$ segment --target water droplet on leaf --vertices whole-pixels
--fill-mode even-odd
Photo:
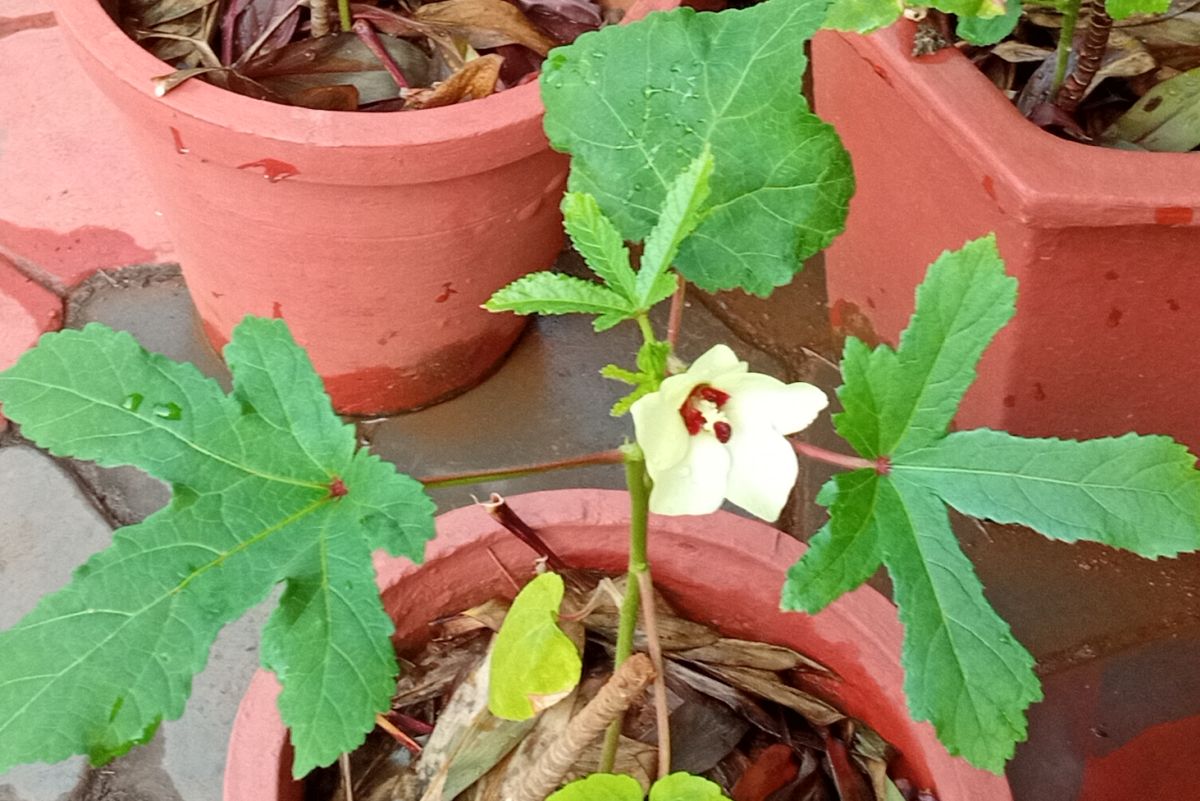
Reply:
[[[156,416],[169,420],[177,420],[181,419],[183,411],[179,405],[173,402],[161,403],[155,405],[153,411]]]
[[[124,398],[120,404],[122,408],[128,411],[136,412],[145,398],[141,393],[131,393]]]

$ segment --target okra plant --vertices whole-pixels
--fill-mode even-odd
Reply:
[[[648,314],[659,303],[679,304],[683,284],[768,294],[839,233],[853,185],[847,156],[832,129],[813,116],[800,93],[804,43],[826,18],[823,2],[770,0],[750,9],[704,15],[685,9],[593,33],[551,54],[542,77],[548,138],[573,158],[564,214],[567,231],[596,280],[537,272],[499,291],[487,306],[498,313],[594,314],[596,330],[636,324],[644,344],[603,374],[630,387],[612,413],[632,417],[631,440],[621,448],[631,499],[630,577],[623,598],[615,661],[630,658],[640,599],[652,585],[646,550],[647,515],[707,513],[727,500],[768,521],[778,516],[797,474],[797,453],[844,467],[818,496],[830,515],[780,589],[782,607],[811,615],[885,567],[892,578],[905,634],[906,693],[914,717],[932,722],[949,751],[998,772],[1026,734],[1025,709],[1042,695],[1031,658],[990,606],[949,525],[947,507],[982,518],[1025,525],[1063,541],[1091,540],[1155,558],[1200,548],[1200,475],[1188,450],[1166,437],[1129,435],[1088,441],[1021,438],[993,430],[952,431],[952,420],[987,344],[1014,313],[1017,291],[989,236],[942,255],[919,288],[912,320],[895,347],[846,340],[835,425],[846,452],[833,453],[786,439],[822,414],[828,400],[818,389],[753,373],[723,344],[686,367]],[[0,378],[0,404],[27,437],[56,455],[138,467],[172,485],[171,503],[139,524],[127,527],[0,640],[0,768],[83,753],[100,763],[149,738],[162,720],[178,717],[217,632],[283,583],[285,589],[262,635],[262,660],[284,686],[278,702],[295,750],[297,777],[359,745],[390,702],[398,667],[370,559],[378,548],[419,562],[433,530],[434,507],[420,483],[358,446],[282,321],[247,318],[223,353],[234,380],[229,395],[194,367],[145,352],[131,337],[96,324],[48,335]],[[496,714],[522,718],[579,680],[579,650],[553,625],[563,591],[549,578],[528,585],[496,640],[492,702]],[[642,797],[627,781],[601,775],[561,790],[561,799]],[[650,798],[719,798],[721,792],[696,777],[662,775]],[[643,242],[640,260],[633,259],[626,242]],[[538,649],[505,647],[514,638]]]

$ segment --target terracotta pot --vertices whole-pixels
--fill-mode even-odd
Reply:
[[[1200,158],[1196,154],[1134,153],[1064,141],[1035,127],[956,49],[921,58],[911,57],[912,23],[903,23],[868,37],[822,32],[813,42],[815,109],[837,129],[852,157],[859,189],[850,206],[847,230],[826,253],[830,310],[834,324],[847,332],[894,342],[913,309],[913,291],[934,257],[994,230],[1010,273],[1020,280],[1017,316],[988,351],[957,419],[961,425],[1002,427],[1020,435],[1091,437],[1136,432],[1170,434],[1200,450],[1200,417],[1182,399],[1200,394],[1200,371],[1180,367],[1192,364],[1200,331],[1200,216]]]
[[[373,414],[418,408],[465,390],[487,376],[523,330],[524,318],[488,313],[479,308],[492,292],[523,274],[550,266],[563,244],[559,206],[568,160],[550,150],[541,130],[542,107],[535,82],[477,101],[450,107],[401,114],[325,112],[260,102],[193,80],[162,98],[154,97],[151,79],[172,70],[125,36],[95,0],[55,0],[57,19],[86,71],[125,115],[132,146],[139,152],[167,219],[189,289],[209,338],[219,351],[244,314],[283,317],[313,360],[340,412]],[[627,19],[678,5],[677,0],[636,0]]]
[[[767,525],[726,513],[694,518],[651,517],[649,551],[657,586],[689,618],[715,626],[727,634],[790,646],[828,665],[845,680],[826,687],[845,711],[868,722],[902,752],[901,771],[918,786],[934,788],[940,801],[1012,801],[1007,782],[948,755],[928,725],[912,723],[906,712],[899,656],[902,632],[894,607],[873,589],[860,588],[815,617],[778,611],[779,593],[788,567],[802,554],[804,546]],[[386,608],[397,621],[396,645],[403,650],[421,642],[428,622],[492,598],[514,594],[510,580],[496,567],[496,558],[516,577],[532,575],[533,554],[477,507],[442,514],[424,566],[415,566],[399,559],[377,559],[376,566]],[[621,491],[567,490],[536,493],[508,498],[512,507],[538,530],[561,556],[572,564],[621,572],[627,557],[628,496]],[[274,702],[279,689],[272,673],[258,672],[240,706],[231,735],[224,787],[224,801],[299,801],[302,787],[290,780],[291,751]]]

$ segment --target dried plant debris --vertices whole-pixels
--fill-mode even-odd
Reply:
[[[614,715],[625,709],[616,769],[648,788],[655,776],[657,753],[656,717],[651,692],[645,689],[650,662],[639,655],[613,677],[611,656],[617,611],[625,581],[604,579],[593,573],[566,571],[563,620],[584,628],[583,679],[566,697],[524,722],[503,721],[487,711],[488,671],[496,632],[510,605],[498,598],[433,624],[431,642],[407,660],[389,713],[364,746],[349,756],[349,782],[355,801],[512,801],[570,781],[596,771],[600,749],[595,736]],[[656,595],[672,738],[671,771],[688,771],[716,782],[733,801],[937,801],[929,792],[888,775],[897,753],[877,733],[806,689],[805,677],[836,684],[837,676],[818,663],[785,647],[729,638],[704,625],[680,618],[665,599]],[[310,775],[305,793],[308,801],[347,801],[342,774],[336,766]],[[605,717],[592,719],[600,707]]]
[[[1072,109],[1053,88],[1058,58],[1057,47],[1063,24],[1063,14],[1051,7],[1026,6],[1017,26],[1004,42],[978,47],[961,40],[957,44],[989,79],[1015,103],[1023,114],[1046,129],[1077,140],[1127,150],[1184,152],[1200,149],[1200,0],[1173,0],[1167,12],[1157,15],[1140,15],[1113,21],[1101,51],[1095,74],[1083,89],[1077,107]],[[1066,74],[1074,72],[1092,24],[1086,3],[1075,30]]]
[[[548,51],[619,17],[619,12],[607,12],[594,0],[381,0],[380,4],[305,0],[119,0],[111,12],[126,34],[176,70],[155,79],[154,89],[160,96],[195,78],[255,99],[315,109],[343,111],[394,111],[438,107],[478,99],[534,79]]]

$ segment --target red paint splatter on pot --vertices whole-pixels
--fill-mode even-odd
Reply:
[[[171,126],[170,129],[176,152],[182,155],[186,155],[190,153],[190,149],[183,142],[181,134],[177,128]]]
[[[1104,275],[1105,279],[1111,281],[1119,279],[1119,274],[1114,270],[1108,270]]]
[[[982,188],[991,200],[996,201],[997,197],[994,180],[992,176],[988,175],[985,175],[982,180]]]
[[[1124,313],[1114,306],[1110,311],[1106,323],[1108,327],[1114,328],[1119,326]]]
[[[1180,304],[1174,299],[1167,299],[1166,303],[1170,311],[1176,312],[1180,310]]]
[[[1007,408],[1015,408],[1017,401],[1017,397],[1013,394],[1007,394],[1003,399],[1003,405]]]
[[[875,301],[871,298],[867,297],[866,301],[869,308],[876,309],[876,305]]]
[[[281,303],[275,300],[272,305],[272,317],[276,319],[282,319],[283,316],[282,311]]]
[[[1044,401],[1046,398],[1046,394],[1043,385],[1039,382],[1033,384],[1033,398],[1038,401]]]
[[[214,291],[210,291],[210,293],[214,299],[219,299],[224,297],[225,293]]]
[[[1155,223],[1161,225],[1188,225],[1193,221],[1194,215],[1194,210],[1189,207],[1167,206],[1169,207],[1160,207],[1155,209]]]
[[[443,303],[449,300],[450,296],[459,292],[455,289],[454,289],[451,282],[445,282],[440,293],[435,298],[435,303]]]
[[[377,339],[377,344],[381,346],[386,345],[386,343],[398,335],[399,332],[395,330],[391,330],[386,333]]]
[[[300,171],[294,166],[282,161],[270,158],[266,158],[240,165],[236,168],[240,170],[251,169],[261,169],[264,177],[269,181],[273,183],[298,175]]]

